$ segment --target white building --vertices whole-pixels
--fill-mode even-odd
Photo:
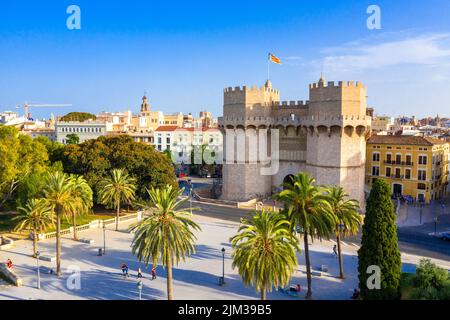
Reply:
[[[174,157],[178,159],[179,162],[188,163],[191,159],[191,152],[194,147],[199,147],[205,145],[207,146],[209,151],[214,153],[217,160],[222,160],[221,157],[223,149],[223,137],[221,131],[215,128],[180,128],[176,126],[161,126],[156,129],[154,139],[155,149],[161,152],[169,149]]]
[[[76,121],[58,121],[55,125],[55,129],[58,142],[65,144],[67,143],[67,135],[76,134],[79,138],[79,142],[81,143],[87,140],[93,139],[97,139],[98,137],[106,135],[108,131],[112,131],[112,128],[108,128],[113,125],[106,122],[100,121],[86,121],[82,122]]]

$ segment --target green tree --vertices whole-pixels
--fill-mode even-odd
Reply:
[[[60,121],[78,121],[82,122],[88,120],[96,120],[96,116],[94,114],[82,112],[71,112],[65,115],[66,116],[61,117]]]
[[[59,172],[55,172],[53,173],[49,173],[46,178],[46,186],[43,192],[45,201],[50,208],[53,215],[55,215],[56,221],[56,259],[57,269],[56,273],[58,277],[61,276],[61,218],[63,215],[67,216],[69,212],[73,212],[76,208],[73,196],[73,181],[67,174]]]
[[[129,175],[136,179],[136,196],[139,198],[148,199],[147,188],[161,188],[169,184],[176,187],[177,183],[174,169],[170,160],[163,154],[156,151],[153,146],[148,145],[134,141],[133,138],[127,135],[119,135],[121,136],[108,137],[102,136],[97,139],[89,140],[77,145],[66,145],[62,159],[65,172],[81,175],[83,175],[91,187],[94,191],[94,200],[98,203],[98,195],[100,182],[111,175],[111,171],[114,169],[126,168]]]
[[[255,287],[257,293],[261,292],[261,299],[266,301],[266,291],[271,292],[273,287],[277,288],[287,286],[294,271],[298,266],[296,254],[296,250],[300,250],[298,246],[298,240],[294,235],[289,222],[283,214],[269,212],[264,210],[261,212],[255,212],[252,220],[242,219],[237,235],[230,239],[232,246],[234,250],[232,254],[233,260],[233,268],[237,267],[245,285],[251,285]]]
[[[290,178],[291,182],[283,184],[285,189],[277,195],[277,200],[283,202],[287,209],[286,213],[292,227],[294,227],[303,234],[308,288],[306,299],[312,299],[312,285],[311,266],[309,252],[308,235],[313,241],[313,237],[322,238],[328,238],[333,233],[335,222],[334,216],[332,212],[328,196],[324,194],[324,188],[315,185],[315,181],[308,173],[300,173]]]
[[[416,270],[416,276],[414,280],[414,284],[416,287],[423,288],[433,287],[439,290],[443,288],[445,284],[449,277],[449,274],[447,270],[439,267],[432,263],[430,259],[422,259],[419,264]]]
[[[78,135],[76,134],[68,134],[66,137],[67,140],[66,141],[67,144],[79,144],[79,142],[80,140]]]
[[[37,141],[32,140],[29,136],[19,134],[19,132],[16,128],[7,126],[0,126],[0,207],[6,205],[11,206],[14,204],[14,200],[17,190],[21,183],[29,174],[37,174],[47,171],[48,159],[47,151],[44,145]]]
[[[366,212],[362,233],[361,247],[358,251],[358,262],[359,282],[362,299],[369,300],[374,300],[399,299],[399,285],[401,274],[401,259],[398,247],[397,227],[395,223],[396,217],[393,203],[391,199],[391,188],[384,180],[377,179],[373,184],[370,194],[367,201]],[[380,290],[374,289],[369,289],[367,285],[368,279],[371,274],[367,273],[369,266],[376,266],[380,268],[381,286]]]
[[[72,175],[70,177],[72,188],[71,187],[72,199],[72,204],[65,213],[69,215],[72,222],[74,232],[73,237],[74,240],[78,240],[76,228],[77,227],[77,223],[76,219],[78,215],[81,215],[89,213],[93,205],[93,194],[92,190],[86,181],[82,176]]]
[[[18,209],[19,215],[13,219],[18,221],[18,225],[15,227],[15,231],[20,231],[28,229],[28,230],[32,231],[33,237],[33,257],[36,257],[37,251],[38,233],[43,232],[48,228],[54,225],[54,217],[49,207],[43,199],[30,199],[24,207],[19,207]]]
[[[136,180],[128,175],[124,170],[120,169],[113,169],[111,176],[107,178],[101,183],[101,187],[99,193],[100,203],[110,206],[115,208],[117,213],[116,218],[116,231],[118,231],[121,204],[126,203],[131,203],[135,198],[135,194],[136,186],[135,184]]]
[[[150,200],[142,206],[147,215],[147,217],[138,223],[132,226],[131,230],[135,232],[134,238],[132,242],[132,253],[147,265],[152,261],[154,267],[159,261],[167,270],[167,292],[168,300],[173,300],[172,275],[172,267],[185,259],[195,252],[195,242],[196,238],[193,232],[195,230],[200,230],[200,228],[195,222],[191,220],[191,214],[187,211],[179,208],[187,201],[187,198],[181,199],[182,190],[177,190],[171,184],[162,189],[153,189],[147,190]]]
[[[332,211],[335,216],[335,222],[334,229],[336,236],[338,252],[340,277],[342,279],[346,278],[344,277],[343,267],[341,245],[341,237],[344,237],[357,234],[362,224],[362,218],[359,213],[360,207],[358,201],[353,199],[348,199],[349,197],[342,187],[338,186],[332,186],[327,190]]]

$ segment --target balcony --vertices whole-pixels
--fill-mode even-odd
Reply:
[[[384,164],[392,165],[405,166],[413,166],[414,164],[414,162],[397,161],[393,160],[386,160],[385,159]]]

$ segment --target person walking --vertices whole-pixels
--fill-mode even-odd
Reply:
[[[156,267],[153,267],[151,271],[152,279],[150,280],[153,280],[157,278],[156,271]]]
[[[128,267],[124,262],[121,266],[122,274],[125,277],[129,276],[128,275]]]
[[[137,278],[139,279],[143,278],[142,271],[141,273],[141,268],[139,267],[137,271]]]
[[[333,252],[336,258],[337,256],[338,258],[337,245],[334,245],[333,248]]]

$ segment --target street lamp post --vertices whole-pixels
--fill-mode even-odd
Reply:
[[[222,276],[222,285],[226,284],[225,283],[225,262],[224,264],[225,258],[225,252],[226,252],[225,248],[223,248],[221,249],[223,261]]]
[[[142,300],[142,293],[143,285],[142,280],[139,280],[137,284],[137,286],[139,290],[139,300]]]
[[[192,180],[190,179],[188,179],[189,189],[190,206],[190,214],[192,214],[192,188],[193,190],[192,185]]]
[[[41,285],[40,284],[40,272],[39,259],[40,253],[38,250],[36,253],[37,272],[37,289],[40,289]]]
[[[103,241],[104,239],[103,243],[104,241],[103,246],[103,254],[106,254],[106,226],[104,222],[103,223]]]
[[[437,231],[438,217],[435,217],[434,220],[435,228],[435,232],[434,233],[436,237],[437,235]]]
[[[423,211],[423,204],[421,203],[419,204],[420,208],[420,225],[422,225],[422,221]]]

